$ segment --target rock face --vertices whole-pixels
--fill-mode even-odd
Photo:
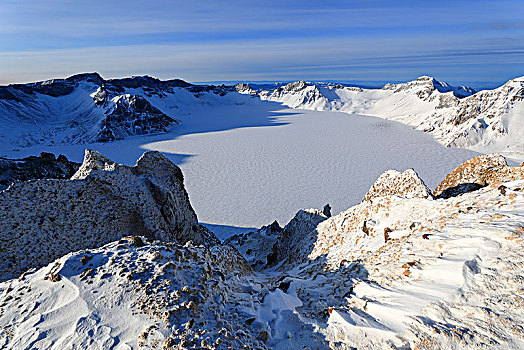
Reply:
[[[383,90],[394,90],[397,92],[408,90],[417,90],[416,95],[423,100],[428,98],[435,90],[441,93],[453,92],[451,93],[458,98],[468,97],[477,91],[469,87],[462,86],[458,87],[454,87],[445,82],[441,82],[430,76],[422,76],[411,82],[396,84],[386,84],[383,88]]]
[[[278,87],[267,95],[261,93],[261,98],[271,101],[280,102],[288,106],[295,108],[301,108],[317,110],[324,110],[329,109],[329,100],[323,94],[317,86],[313,84],[309,84],[303,81],[299,81]]]
[[[259,230],[239,235],[234,235],[225,240],[223,244],[234,246],[244,256],[246,260],[253,269],[258,270],[268,265],[267,257],[272,252],[272,248],[283,230],[279,225],[277,221],[275,221],[271,224],[260,228]]]
[[[39,179],[69,179],[78,169],[80,164],[68,160],[65,156],[61,155],[56,158],[54,154],[42,152],[39,157],[32,156],[21,159],[14,159],[0,158],[0,190],[4,189],[14,181],[23,181]]]
[[[270,85],[256,90],[244,83],[233,86],[193,85],[178,79],[164,81],[146,76],[106,80],[96,73],[77,74],[71,77],[27,84],[16,84],[0,87],[0,121],[4,127],[0,132],[0,138],[18,148],[38,144],[81,143],[97,141],[105,142],[133,135],[161,133],[178,124],[178,118],[191,113],[193,108],[201,104],[245,104],[249,96],[280,103],[291,107],[316,110],[329,110],[377,116],[409,125],[430,134],[448,147],[465,147],[477,149],[487,148],[504,152],[515,158],[524,157],[524,134],[521,120],[524,113],[524,77],[516,78],[495,89],[476,92],[468,87],[454,87],[427,75],[402,84],[387,84],[381,89],[365,89],[337,84],[298,81],[281,86]]]
[[[105,80],[95,72],[75,75],[65,79],[57,79],[27,84],[15,84],[7,86],[0,86],[0,122],[4,126],[0,131],[0,138],[4,143],[12,145],[15,150],[20,148],[38,144],[48,145],[113,141],[131,136],[162,133],[179,124],[178,117],[191,114],[200,104],[236,104],[240,96],[235,93],[235,98],[221,99],[230,92],[235,92],[234,87],[206,85],[194,85],[177,79],[164,81],[147,76]]]
[[[2,233],[23,226],[9,241],[2,241],[0,262],[6,261],[6,252],[14,246],[21,251],[16,261],[35,259],[35,253],[43,251],[52,256],[63,250],[74,249],[95,241],[97,246],[105,239],[98,225],[104,225],[104,233],[113,233],[113,227],[104,223],[108,213],[126,219],[127,211],[135,210],[142,223],[132,225],[140,236],[125,236],[101,247],[72,252],[45,266],[27,272],[16,279],[0,282],[0,349],[39,348],[112,348],[124,344],[132,348],[163,349],[207,348],[300,349],[460,349],[524,349],[524,316],[519,292],[524,286],[524,251],[524,178],[484,187],[457,197],[434,200],[424,194],[417,180],[418,191],[408,192],[405,187],[385,191],[383,187],[418,178],[412,173],[386,172],[370,198],[328,219],[319,209],[301,210],[283,230],[276,222],[251,233],[233,237],[228,241],[239,249],[222,244],[210,245],[180,244],[179,232],[167,232],[163,227],[174,220],[196,220],[193,211],[170,203],[187,203],[180,172],[157,153],[146,153],[133,168],[119,165],[96,153],[89,152],[73,180],[43,180],[17,184],[0,194],[16,207],[24,200],[32,209],[16,208],[7,213],[27,215],[15,223],[9,216],[1,222]],[[46,215],[65,195],[76,207],[57,208],[76,222],[83,217],[83,222],[53,235],[46,232],[56,221],[62,228],[64,218]],[[520,168],[508,168],[500,157],[493,156],[486,160],[492,167],[484,167],[483,178],[489,181],[519,174]],[[152,235],[174,237],[172,243],[149,239]],[[14,193],[4,196],[16,187],[23,199],[16,203]],[[182,240],[200,238],[189,230]],[[33,199],[40,193],[44,194],[47,204]],[[35,215],[43,216],[44,220],[33,226]],[[126,230],[121,218],[115,230]],[[27,250],[18,243],[24,237]],[[247,258],[255,270],[250,267],[239,251]],[[215,240],[206,235],[204,243]]]
[[[312,249],[317,238],[315,230],[318,224],[327,219],[327,216],[321,211],[317,209],[305,209],[297,212],[292,220],[286,225],[273,246],[271,252],[267,258],[268,266],[273,266],[279,263],[284,262],[292,264],[298,263],[307,260],[307,255]]]
[[[399,172],[395,170],[390,170],[383,173],[374,183],[364,197],[362,201],[367,201],[377,197],[396,195],[405,198],[433,198],[431,191],[424,183],[413,169],[409,169],[403,172]]]
[[[470,191],[488,185],[520,179],[524,179],[524,167],[512,167],[508,166],[505,158],[499,154],[486,154],[471,159],[463,163],[450,173],[445,178],[434,190],[433,194],[442,198],[446,198]]]
[[[14,277],[31,267],[39,267],[69,252],[102,245],[118,239],[124,235],[141,235],[149,238],[183,243],[190,240],[197,244],[213,244],[218,241],[213,234],[199,225],[183,185],[183,177],[179,168],[158,152],[145,152],[134,167],[116,164],[95,151],[86,150],[84,161],[71,180],[42,180],[16,183],[0,193],[0,212],[5,213],[4,219],[0,222],[1,240],[4,247],[0,252],[0,280]]]
[[[158,109],[153,106],[143,97],[139,95],[131,95],[127,94],[113,99],[114,107],[105,117],[101,122],[101,130],[96,137],[95,141],[103,142],[112,141],[134,135],[139,135],[155,133],[166,132],[169,126],[177,125],[179,122],[163,113]],[[101,103],[100,100],[96,103]]]
[[[240,93],[244,94],[255,95],[257,94],[255,90],[251,88],[248,84],[242,83],[240,83],[235,85],[235,90]]]
[[[246,260],[255,270],[259,270],[281,264],[290,265],[296,264],[307,260],[307,256],[312,250],[316,240],[316,233],[315,229],[319,223],[329,218],[323,211],[316,209],[306,209],[298,211],[290,222],[282,229],[276,221],[269,225],[263,227],[256,231],[230,237],[224,243],[233,246],[244,256]]]

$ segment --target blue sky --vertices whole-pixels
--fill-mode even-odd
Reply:
[[[22,1],[0,0],[0,84],[35,81],[56,77],[65,77],[76,73],[96,71],[107,78],[146,74],[162,78],[180,78],[190,81],[246,80],[274,80],[401,81],[411,80],[425,73],[447,82],[483,86],[496,86],[512,78],[524,75],[524,1],[520,0],[360,1],[129,1]]]

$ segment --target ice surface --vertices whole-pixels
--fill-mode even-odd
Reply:
[[[182,169],[190,199],[200,221],[211,224],[251,228],[269,224],[276,219],[281,223],[287,223],[297,210],[303,208],[320,208],[328,202],[335,214],[359,202],[376,179],[385,171],[391,169],[402,171],[412,167],[432,190],[446,175],[462,162],[479,154],[469,150],[445,147],[430,136],[403,124],[374,117],[336,112],[283,109],[280,104],[253,100],[237,105],[195,105],[191,114],[181,118],[183,123],[167,135],[139,136],[104,144],[40,146],[25,148],[17,152],[1,147],[1,154],[14,157],[38,153],[43,150],[64,154],[73,160],[81,161],[86,147],[99,151],[116,162],[132,165],[145,150],[159,150]],[[219,235],[225,237],[229,235],[227,227]],[[239,232],[232,228],[231,234]]]

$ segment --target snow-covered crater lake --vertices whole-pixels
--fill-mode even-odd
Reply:
[[[382,172],[389,169],[403,170],[413,168],[432,190],[452,169],[478,153],[464,149],[444,147],[430,136],[405,125],[375,117],[341,113],[288,109],[271,102],[253,101],[253,103],[211,106],[201,105],[182,118],[183,123],[167,134],[151,136],[140,136],[104,144],[73,145],[48,147],[36,146],[8,154],[14,157],[38,153],[44,150],[67,155],[72,160],[81,161],[85,147],[95,149],[117,162],[132,165],[145,150],[159,150],[182,168],[191,202],[201,222],[209,224],[221,235],[239,232],[238,227],[258,227],[276,220],[282,225],[286,224],[299,208],[320,208],[327,203],[331,205],[333,215],[357,204],[371,185]]]

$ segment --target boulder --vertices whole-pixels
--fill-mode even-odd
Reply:
[[[399,172],[395,170],[389,170],[383,173],[375,182],[364,196],[363,201],[368,201],[374,198],[379,197],[395,195],[404,198],[419,198],[432,199],[433,197],[431,191],[420,178],[416,172],[412,169],[409,169],[403,172]]]
[[[86,150],[84,162],[70,180],[41,180],[16,183],[0,193],[0,209],[4,219],[0,221],[1,243],[4,248],[0,252],[0,280],[13,278],[31,267],[39,268],[67,253],[84,249],[98,247],[126,236],[143,236],[150,239],[181,243],[191,241],[195,244],[212,245],[219,242],[212,233],[199,225],[183,184],[182,171],[159,152],[145,152],[133,167],[117,164],[95,151]]]

